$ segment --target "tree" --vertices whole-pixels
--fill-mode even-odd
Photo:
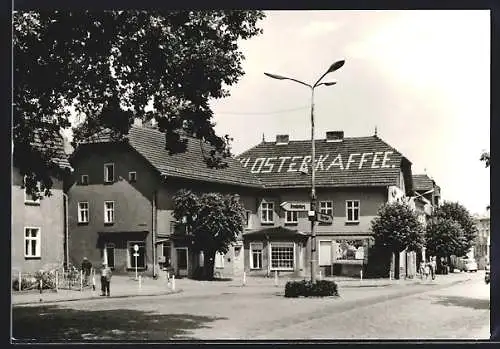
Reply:
[[[480,161],[485,161],[485,166],[487,169],[490,165],[490,153],[485,151],[481,154]]]
[[[227,253],[232,242],[235,242],[239,233],[243,231],[244,223],[245,209],[240,203],[236,195],[224,195],[217,193],[207,193],[200,196],[188,190],[181,190],[173,196],[174,208],[174,217],[178,220],[184,222],[188,233],[192,235],[193,239],[193,250],[196,252],[203,251],[204,259],[203,277],[209,280],[213,278],[215,258],[216,252]]]
[[[208,142],[214,147],[207,158],[207,166],[225,166],[224,158],[230,155],[230,138],[217,136],[214,130],[213,115],[209,105],[210,99],[229,96],[227,87],[235,84],[244,73],[241,64],[244,57],[238,48],[238,41],[248,39],[263,32],[255,24],[265,16],[262,11],[223,10],[217,11],[135,11],[71,12],[65,11],[15,12],[13,18],[14,105],[13,114],[14,165],[20,169],[22,175],[33,177],[27,184],[29,192],[33,191],[37,181],[41,181],[41,189],[51,189],[46,170],[51,163],[47,150],[33,147],[35,132],[40,137],[42,144],[58,136],[62,129],[69,128],[72,109],[83,121],[75,133],[76,140],[92,135],[102,128],[109,128],[119,139],[127,133],[135,117],[145,120],[156,119],[159,129],[165,133],[166,147],[171,152],[184,151],[186,145],[181,138],[182,131]],[[154,108],[153,112],[145,112],[145,106],[152,102]]]
[[[464,236],[464,231],[458,222],[448,218],[442,218],[431,221],[426,228],[426,250],[429,255],[433,256],[442,257],[449,261],[450,256],[455,255],[462,255],[465,241]],[[439,257],[437,260],[440,265],[441,261]]]
[[[406,203],[396,203],[385,204],[379,209],[378,214],[371,222],[371,227],[374,234],[375,242],[375,249],[380,257],[390,258],[393,253],[396,257],[396,265],[399,265],[399,253],[405,250],[414,251],[420,250],[424,244],[424,230],[416,215]],[[396,268],[396,277],[399,277],[399,268]]]
[[[461,228],[463,236],[461,247],[456,249],[453,254],[460,256],[465,255],[473,245],[478,233],[478,230],[475,224],[472,216],[465,207],[457,202],[446,202],[439,206],[434,213],[434,217],[439,221],[448,220],[446,219],[452,220],[459,224]]]

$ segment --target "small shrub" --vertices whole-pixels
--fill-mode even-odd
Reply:
[[[290,281],[286,283],[285,290],[285,297],[291,298],[298,297],[319,297],[338,296],[338,289],[337,285],[334,281],[324,280],[318,280],[314,283],[308,280],[303,280],[299,281]]]

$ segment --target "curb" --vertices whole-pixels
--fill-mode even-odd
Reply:
[[[181,289],[177,289],[179,290],[162,293],[133,294],[113,296],[105,297],[98,296],[75,298],[68,299],[46,300],[33,301],[19,302],[12,302],[12,306],[23,305],[46,304],[67,302],[80,301],[84,300],[111,299],[125,298],[140,297],[147,297],[160,296],[171,295],[181,293],[184,291]]]

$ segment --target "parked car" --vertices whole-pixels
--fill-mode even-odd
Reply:
[[[485,283],[488,284],[489,284],[490,280],[490,267],[491,266],[487,265],[485,267]]]

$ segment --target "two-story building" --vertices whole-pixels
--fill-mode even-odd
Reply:
[[[63,179],[53,173],[51,177],[53,183],[50,196],[41,195],[40,199],[27,194],[24,184],[24,179],[18,168],[13,166],[11,170],[12,180],[11,202],[12,206],[11,227],[11,254],[12,270],[18,272],[27,272],[31,273],[45,268],[62,267],[65,261],[66,232],[65,219],[65,198],[63,188]],[[43,145],[38,141],[34,142],[34,147],[50,147],[54,152],[52,162],[64,170],[70,168],[67,156],[64,151],[62,139],[56,139]]]
[[[203,258],[191,248],[192,237],[178,230],[183,228],[174,218],[172,197],[179,189],[189,189],[197,193],[216,192],[240,195],[240,200],[251,214],[256,212],[255,190],[260,191],[263,185],[255,176],[242,168],[238,161],[232,158],[227,159],[228,167],[221,169],[209,168],[204,160],[211,149],[197,139],[186,136],[187,148],[185,152],[170,154],[166,147],[165,134],[153,127],[133,126],[123,140],[118,141],[109,136],[109,132],[104,131],[78,145],[71,157],[74,173],[69,189],[70,258],[73,263],[80,263],[83,257],[87,257],[94,265],[104,261],[118,273],[139,271],[151,273],[159,267],[172,267],[179,276],[192,276],[203,262]],[[225,256],[217,255],[215,263],[217,273],[226,276],[237,275],[243,272],[242,244],[240,240]]]
[[[371,223],[381,205],[392,200],[402,200],[413,193],[411,162],[398,151],[376,136],[345,138],[343,131],[327,132],[325,139],[316,140],[315,174],[316,193],[319,211],[332,218],[316,224],[316,240],[312,242],[318,252],[318,268],[324,275],[337,274],[358,274],[371,262],[367,251],[373,243]],[[249,228],[244,234],[245,270],[251,275],[268,275],[276,271],[306,276],[310,271],[311,224],[307,216],[311,195],[311,140],[290,141],[288,135],[278,135],[275,142],[263,142],[241,154],[238,159],[249,173],[256,176],[263,184],[265,190],[256,199],[258,207],[257,216],[253,216]]]

